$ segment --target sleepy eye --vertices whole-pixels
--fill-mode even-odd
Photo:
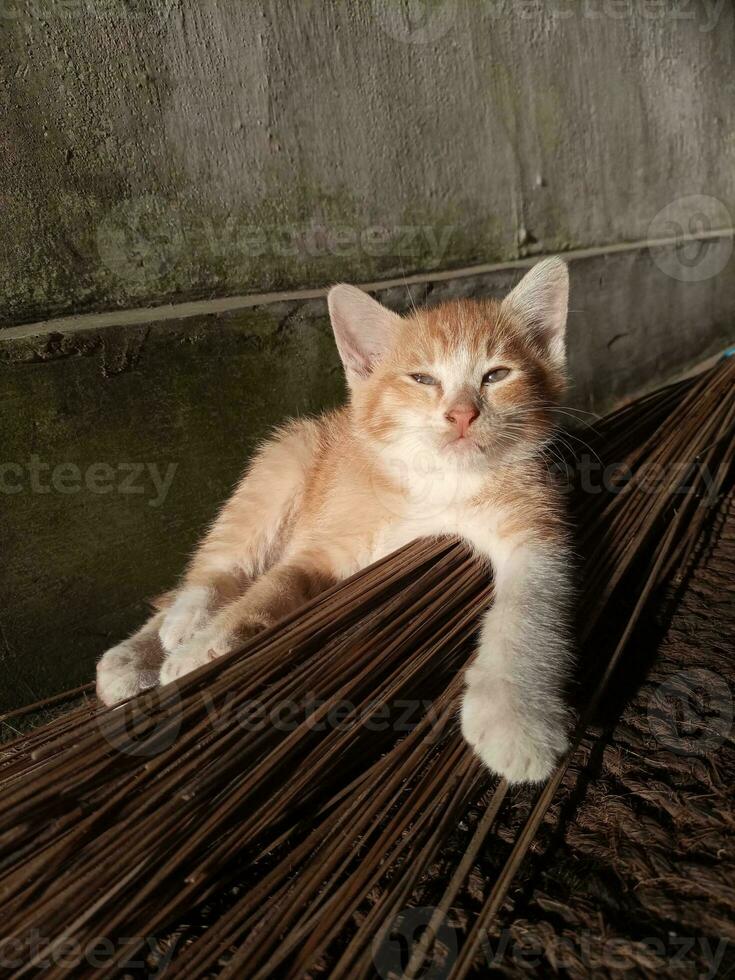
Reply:
[[[419,384],[430,385],[434,386],[440,383],[433,377],[429,375],[420,373],[415,373],[410,375],[411,378]]]
[[[510,368],[500,367],[488,371],[484,376],[481,383],[484,385],[492,384],[504,380],[510,373]]]

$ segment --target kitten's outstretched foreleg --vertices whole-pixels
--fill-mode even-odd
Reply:
[[[108,651],[98,663],[98,694],[106,704],[114,704],[152,685],[166,656],[185,648],[205,629],[221,610],[236,603],[258,578],[280,560],[291,520],[300,505],[308,472],[313,462],[318,436],[314,422],[295,422],[261,449],[233,495],[227,502],[193,557],[179,589],[165,597],[165,609],[156,615],[134,636]]]
[[[316,442],[316,433],[312,422],[305,421],[294,423],[261,449],[233,495],[225,505],[192,559],[182,584],[162,625],[160,635],[164,649],[170,654],[187,643],[208,624],[215,613],[242,595],[256,578],[268,570],[280,557],[289,521],[299,506],[309,468],[312,464]]]
[[[484,617],[476,659],[466,673],[466,687],[461,712],[462,730],[466,739],[487,766],[513,783],[541,781],[549,776],[555,763],[566,748],[569,714],[562,695],[572,661],[568,626],[572,563],[563,534],[546,528],[542,531],[526,528],[509,535],[501,533],[472,534],[473,544],[491,560],[495,571],[495,601]]]
[[[232,572],[222,574],[202,563],[197,563],[187,576],[162,621],[159,634],[164,651],[168,654],[176,650],[205,627],[217,610],[245,591],[250,583],[250,578],[237,569],[236,556],[232,555]]]
[[[271,625],[336,582],[337,578],[326,555],[314,552],[299,554],[277,565],[256,581],[244,595],[225,606],[211,620],[206,627],[166,658],[160,674],[161,683],[166,683],[191,671],[205,663],[237,649],[245,640]]]

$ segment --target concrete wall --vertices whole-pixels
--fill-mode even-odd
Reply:
[[[393,308],[460,295],[501,295],[536,255],[564,249],[571,261],[570,353],[575,404],[596,412],[710,355],[735,337],[732,217],[735,197],[734,14],[729,3],[660,4],[606,0],[538,4],[459,0],[408,4],[397,0],[265,2],[221,0],[0,0],[2,98],[0,108],[0,591],[0,710],[91,679],[95,657],[145,616],[145,598],[173,585],[190,549],[239,475],[255,442],[287,415],[318,411],[339,401],[344,389],[325,314],[323,287],[336,279],[373,282],[373,291]]]
[[[2,0],[0,189],[3,219],[0,231],[0,322],[19,322],[70,312],[325,283],[335,279],[372,280],[407,272],[510,259],[526,254],[657,237],[657,212],[684,194],[713,196],[704,219],[712,228],[730,224],[735,202],[735,116],[732,5],[723,1],[658,3],[650,0],[521,0],[248,0]]]

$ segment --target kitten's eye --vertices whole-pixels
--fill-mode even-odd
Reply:
[[[502,367],[500,368],[493,369],[485,374],[482,380],[482,384],[485,385],[491,384],[504,380],[510,373],[510,369]]]
[[[420,384],[429,385],[438,385],[439,382],[433,377],[426,374],[417,373],[409,375],[413,380]]]

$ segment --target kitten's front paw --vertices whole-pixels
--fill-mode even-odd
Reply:
[[[523,706],[518,704],[516,694],[510,685],[496,680],[469,680],[462,704],[461,721],[463,735],[475,752],[488,767],[511,783],[533,783],[545,780],[549,777],[559,756],[567,749],[568,741],[564,727],[558,717],[564,714],[560,706],[546,718],[534,717],[524,711]]]
[[[155,684],[155,675],[148,671],[140,671],[138,660],[134,647],[125,641],[105,652],[97,664],[96,677],[96,693],[100,701],[108,707],[132,697]]]
[[[236,631],[222,629],[214,624],[198,633],[166,658],[161,668],[160,681],[162,685],[179,678],[208,663],[240,648],[247,639],[261,631],[264,627],[263,623],[253,620],[241,624]]]
[[[165,684],[177,679],[229,652],[233,647],[233,638],[210,630],[203,630],[166,657],[160,671],[160,683]]]
[[[201,587],[183,589],[166,613],[158,635],[166,652],[171,653],[183,644],[188,643],[199,631],[205,627],[211,616],[210,606],[211,598],[209,590]]]

